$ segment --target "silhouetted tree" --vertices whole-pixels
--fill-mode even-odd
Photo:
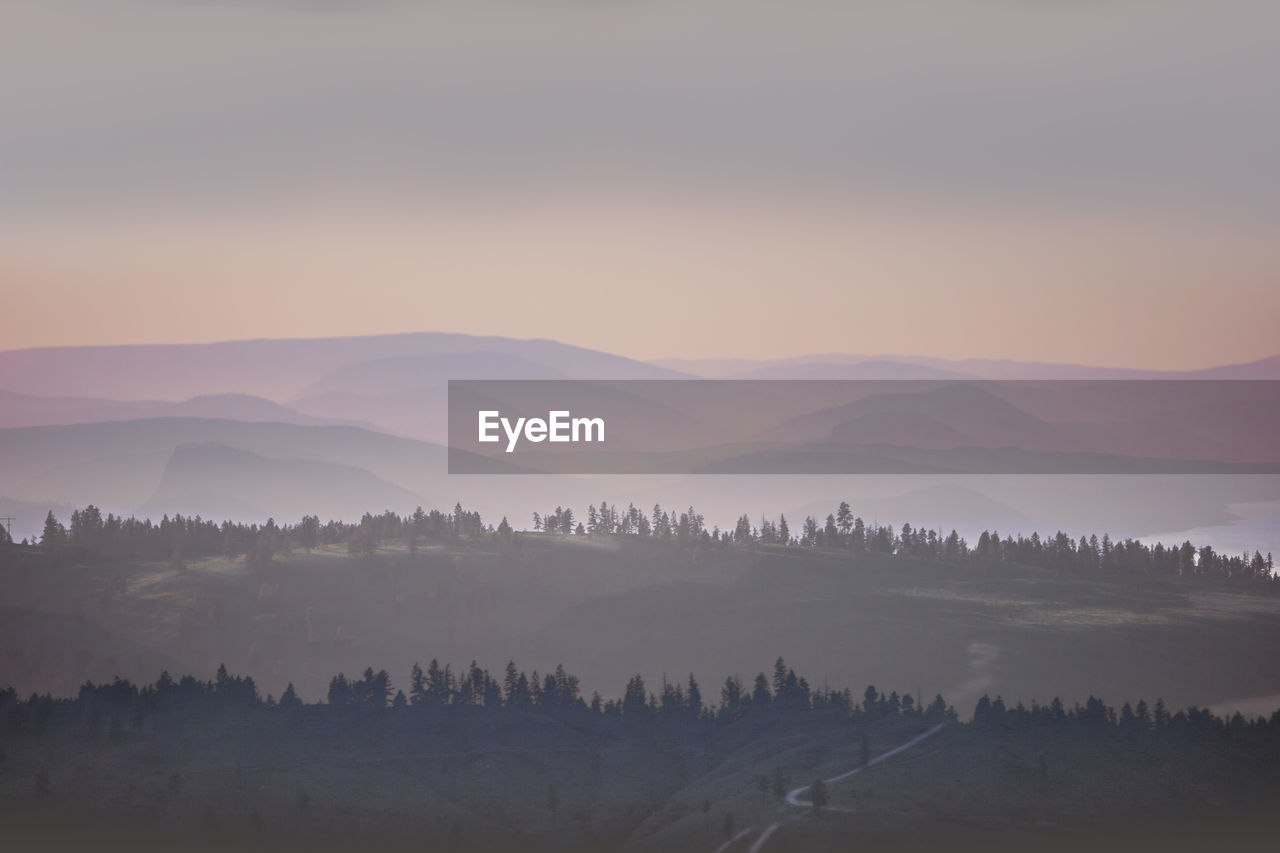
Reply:
[[[644,682],[641,676],[637,674],[628,681],[624,695],[622,708],[624,715],[637,715],[646,711],[647,699]]]
[[[40,542],[40,548],[53,559],[60,557],[67,543],[67,531],[50,510],[47,514]]]
[[[844,537],[848,537],[853,528],[853,515],[849,504],[842,501],[838,508],[835,519],[840,534]]]
[[[695,718],[699,717],[703,710],[703,702],[701,692],[693,673],[689,674],[686,696],[686,701],[687,707],[691,715]]]
[[[297,695],[293,683],[289,682],[277,705],[281,710],[289,712],[301,709],[303,703]]]

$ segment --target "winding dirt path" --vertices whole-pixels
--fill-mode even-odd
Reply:
[[[873,758],[866,763],[841,774],[822,780],[827,784],[839,782],[892,758],[912,748],[943,729],[947,723],[939,723],[900,745]],[[768,824],[747,850],[746,853],[759,853],[772,835],[782,826],[797,819],[798,815]],[[812,802],[799,799],[810,788],[811,784],[795,788],[786,794],[785,800],[788,805],[798,808],[807,809],[812,808]],[[722,853],[751,833],[754,828],[749,827],[718,847],[714,853]]]

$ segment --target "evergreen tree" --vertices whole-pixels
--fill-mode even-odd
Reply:
[[[415,662],[411,669],[410,691],[409,696],[409,703],[414,706],[419,706],[424,704],[427,700],[427,693],[426,678],[420,665]]]
[[[759,673],[755,678],[752,695],[752,703],[754,707],[761,708],[768,706],[772,700],[768,681],[763,673]]]
[[[293,683],[289,682],[279,701],[278,706],[283,711],[290,712],[298,710],[302,708],[303,703],[297,695]]]
[[[623,700],[622,709],[624,715],[633,716],[641,714],[646,710],[647,696],[643,679],[638,673],[628,681]]]
[[[841,501],[836,514],[836,521],[839,531],[842,536],[847,538],[853,529],[853,516],[849,503]]]
[[[687,707],[691,715],[696,718],[700,716],[703,710],[703,702],[701,692],[693,673],[689,674],[686,696],[686,701]]]
[[[56,518],[51,510],[47,513],[40,542],[40,547],[44,552],[52,557],[58,557],[63,550],[67,539],[67,533],[65,528]]]

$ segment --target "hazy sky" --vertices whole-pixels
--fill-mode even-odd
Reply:
[[[826,351],[998,357],[1151,367],[1192,367],[1275,355],[1280,307],[1280,6],[1272,2],[752,2],[282,2],[43,2],[0,5],[0,348],[61,344],[207,340],[437,330],[554,338],[640,357],[767,357]]]

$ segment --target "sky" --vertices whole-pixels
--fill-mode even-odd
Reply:
[[[1280,7],[1268,2],[913,2],[655,0],[479,2],[17,2],[0,5],[0,347],[200,341],[434,330],[550,338],[636,357],[783,357],[811,352],[896,353],[1183,369],[1250,360],[1280,353],[1280,112],[1272,108],[1280,72]]]

